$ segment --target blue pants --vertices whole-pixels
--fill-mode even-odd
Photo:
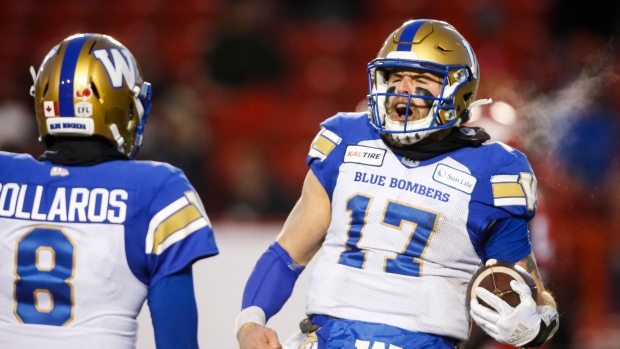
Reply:
[[[318,349],[456,349],[459,342],[455,339],[431,334],[414,332],[383,324],[329,318],[325,316],[313,316],[313,323],[322,326],[316,333],[318,340]]]

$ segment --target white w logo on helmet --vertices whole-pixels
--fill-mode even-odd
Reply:
[[[133,88],[135,86],[136,76],[136,65],[132,55],[128,50],[121,48],[111,48],[110,51],[113,59],[113,63],[110,59],[109,52],[105,49],[98,49],[93,51],[94,56],[103,64],[107,72],[113,87],[118,88],[122,87],[123,81],[122,83],[123,76],[129,88]]]

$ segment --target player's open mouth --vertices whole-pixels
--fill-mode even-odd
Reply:
[[[392,117],[396,120],[401,121],[404,121],[407,116],[410,122],[413,117],[413,111],[411,108],[407,108],[407,103],[398,103],[394,109],[398,117],[396,118]]]

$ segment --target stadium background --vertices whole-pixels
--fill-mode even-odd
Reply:
[[[620,175],[617,156],[620,97],[617,43],[620,29],[620,1],[533,0],[503,1],[481,0],[460,1],[404,0],[192,0],[176,1],[154,0],[57,0],[0,0],[0,150],[25,152],[38,156],[44,149],[36,140],[36,129],[29,90],[31,79],[28,68],[39,65],[48,50],[67,36],[80,32],[107,33],[125,44],[140,62],[144,78],[154,86],[154,104],[146,131],[146,146],[138,158],[165,161],[182,168],[197,188],[212,219],[223,255],[197,264],[197,290],[201,319],[200,342],[204,348],[235,348],[231,325],[239,306],[242,287],[257,257],[277,233],[280,225],[297,198],[307,169],[303,160],[321,121],[337,112],[363,109],[367,90],[366,64],[372,59],[389,33],[409,18],[433,18],[451,22],[471,43],[480,62],[482,79],[477,98],[493,98],[496,103],[477,110],[475,124],[486,127],[494,137],[526,152],[539,179],[540,211],[532,225],[533,241],[543,276],[559,301],[562,320],[561,330],[547,348],[617,348],[620,341],[620,236],[617,218],[620,214]],[[274,320],[274,326],[287,338],[302,317],[304,273],[291,303]],[[140,318],[141,328],[138,349],[153,347],[146,309]],[[497,348],[495,344],[472,344],[468,348]]]

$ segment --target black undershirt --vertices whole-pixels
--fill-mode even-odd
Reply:
[[[92,137],[86,138],[81,138],[70,137],[66,138],[58,138],[53,141],[45,152],[39,157],[38,161],[49,161],[55,164],[69,166],[90,166],[113,160],[130,160],[126,155],[116,150],[104,140]]]
[[[397,147],[391,144],[388,134],[382,133],[381,138],[392,150],[395,153],[415,161],[427,160],[436,156],[465,147],[478,147],[492,137],[481,127],[453,127],[449,135],[438,141],[426,143],[417,143],[409,145],[402,145]]]

